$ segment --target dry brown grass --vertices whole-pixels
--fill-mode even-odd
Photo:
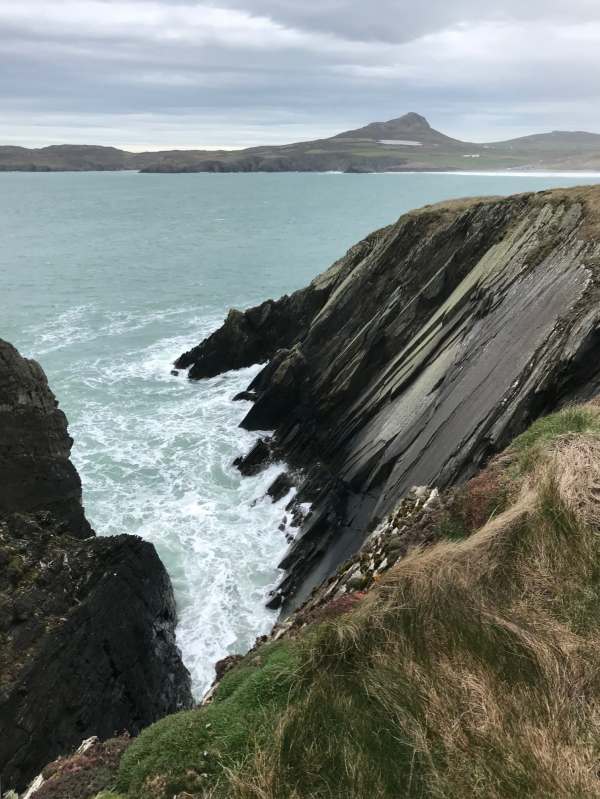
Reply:
[[[353,595],[333,606],[330,614],[291,638],[267,644],[225,675],[212,705],[165,719],[145,731],[124,754],[118,785],[132,799],[171,799],[175,795],[225,799],[600,799],[600,404],[568,408],[533,424],[491,468],[456,498],[452,511],[467,537],[439,543],[406,555],[364,596]]]
[[[465,541],[443,543],[404,558],[353,612],[320,627],[307,639],[302,690],[281,717],[269,746],[258,747],[249,761],[230,775],[232,796],[242,799],[365,799],[372,797],[432,797],[436,799],[491,799],[600,797],[600,439],[594,435],[565,435],[550,442],[530,473],[520,478],[520,490],[513,504]]]

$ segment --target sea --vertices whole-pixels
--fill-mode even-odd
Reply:
[[[213,680],[215,662],[226,655],[246,651],[257,636],[268,632],[276,618],[264,600],[279,578],[278,565],[287,547],[286,532],[279,529],[288,497],[273,505],[264,492],[285,465],[274,465],[256,477],[242,478],[231,463],[250,448],[257,436],[238,427],[249,405],[231,400],[257,373],[258,365],[196,383],[171,373],[173,359],[217,328],[230,307],[244,308],[302,287],[370,231],[395,221],[406,210],[445,199],[476,195],[497,195],[600,182],[598,174],[302,174],[198,174],[160,175],[121,173],[0,173],[0,336],[41,363],[68,419],[74,442],[72,456],[81,476],[86,514],[99,535],[131,533],[153,542],[171,577],[178,605],[178,642],[192,676],[195,694],[200,697]]]

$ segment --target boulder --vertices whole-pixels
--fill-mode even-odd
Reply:
[[[268,466],[272,459],[272,452],[270,439],[259,438],[248,453],[235,459],[233,465],[237,467],[241,474],[245,476],[251,476],[258,473]]]

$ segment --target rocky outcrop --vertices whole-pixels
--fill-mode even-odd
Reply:
[[[274,357],[279,350],[291,346],[305,337],[315,316],[327,301],[334,287],[375,245],[380,233],[376,233],[354,247],[346,256],[317,278],[308,287],[276,301],[268,300],[243,312],[231,309],[222,327],[197,346],[179,356],[175,363],[176,368],[189,368],[189,378],[196,379],[211,377],[228,370],[241,368],[266,361]],[[250,390],[256,388],[253,382]]]
[[[436,487],[414,486],[366,538],[356,553],[341,565],[331,577],[315,587],[306,601],[294,612],[279,620],[269,637],[275,640],[296,633],[305,626],[339,614],[361,599],[403,558],[416,548],[423,549],[443,540],[465,540],[504,510],[515,491],[513,474],[518,470],[516,451],[509,451],[493,458],[485,468],[467,482],[440,492]]]
[[[125,735],[101,742],[95,737],[84,740],[78,749],[73,755],[62,757],[45,767],[28,790],[31,794],[31,799],[78,799],[95,797],[112,788],[117,780],[118,769],[121,757],[132,741]],[[30,799],[27,794],[23,799]]]
[[[71,535],[87,537],[93,534],[84,514],[81,502],[81,483],[75,468],[69,459],[72,441],[67,432],[67,421],[48,385],[43,371],[36,362],[22,358],[14,347],[0,339],[0,513],[17,511],[23,513],[42,509],[51,511],[55,518],[68,526]]]
[[[307,475],[296,501],[313,501],[312,510],[281,565],[287,570],[278,595],[287,610],[300,602],[360,547],[366,536],[415,485],[445,487],[462,482],[536,417],[571,399],[584,399],[600,389],[600,187],[450,202],[408,213],[395,224],[369,237],[303,292],[311,292],[324,280],[327,288],[315,304],[313,317],[298,324],[288,298],[272,305],[271,313],[288,312],[288,330],[300,331],[295,338],[279,335],[280,326],[259,325],[244,365],[258,349],[272,360],[252,383],[258,398],[242,424],[251,429],[275,429],[273,446]],[[205,351],[212,338],[211,363],[218,364],[220,331],[192,352],[190,376],[203,376]],[[224,350],[222,369],[233,366]],[[235,335],[227,346],[235,349]]]
[[[80,479],[69,458],[71,445],[66,422],[38,364],[22,358],[12,346],[0,340],[0,771],[3,787],[22,788],[45,764],[76,747],[82,739],[94,735],[104,739],[126,731],[132,734],[170,712],[191,705],[190,680],[175,643],[176,610],[170,581],[152,545],[134,536],[95,537],[82,511]]]

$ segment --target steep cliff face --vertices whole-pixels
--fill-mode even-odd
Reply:
[[[596,393],[599,382],[600,187],[510,197],[448,202],[404,215],[396,224],[370,236],[302,292],[273,304],[263,323],[255,324],[258,308],[236,316],[236,328],[253,327],[252,346],[236,335],[229,316],[223,328],[185,357],[193,378],[215,374],[215,363],[223,370],[253,362],[256,352],[272,359],[252,384],[258,397],[242,424],[249,429],[275,429],[274,450],[307,474],[298,496],[314,505],[282,564],[287,571],[278,595],[288,608],[300,602],[358,548],[368,533],[415,484],[445,487],[465,480],[534,418],[571,399],[584,399]],[[282,310],[291,315],[284,336],[268,321]],[[293,311],[298,296],[302,307],[315,307],[313,316],[298,323]]]
[[[271,359],[278,351],[292,346],[305,338],[315,317],[328,300],[336,285],[342,280],[371,252],[385,231],[378,231],[359,243],[324,273],[313,280],[309,286],[277,300],[267,300],[260,305],[243,312],[235,309],[230,310],[224,325],[197,346],[179,356],[175,363],[176,368],[189,368],[189,377],[196,379],[211,377],[228,370],[242,368]]]
[[[170,581],[152,545],[132,536],[95,537],[83,513],[79,476],[69,458],[71,446],[65,415],[60,411],[39,364],[21,357],[12,346],[0,340],[0,771],[3,787],[22,787],[47,763],[93,734],[104,739],[124,730],[134,733],[164,715],[192,704],[189,676],[175,644],[175,607]]]
[[[600,797],[597,742],[600,735],[600,694],[597,676],[600,585],[597,578],[599,557],[600,405],[597,399],[541,418],[470,481],[441,492],[420,487],[405,498],[373,533],[354,562],[339,570],[298,613],[292,614],[242,659],[222,665],[219,684],[203,707],[164,720],[144,731],[123,753],[110,799],[181,799],[316,798],[443,799],[563,799]],[[93,793],[57,793],[62,799],[97,798]]]
[[[67,525],[71,535],[84,538],[93,534],[84,514],[81,502],[81,484],[78,474],[69,458],[72,442],[67,431],[67,421],[48,385],[43,371],[36,362],[22,358],[14,347],[0,340],[0,477],[0,513],[13,512],[32,512],[42,509],[52,511],[54,517]]]

